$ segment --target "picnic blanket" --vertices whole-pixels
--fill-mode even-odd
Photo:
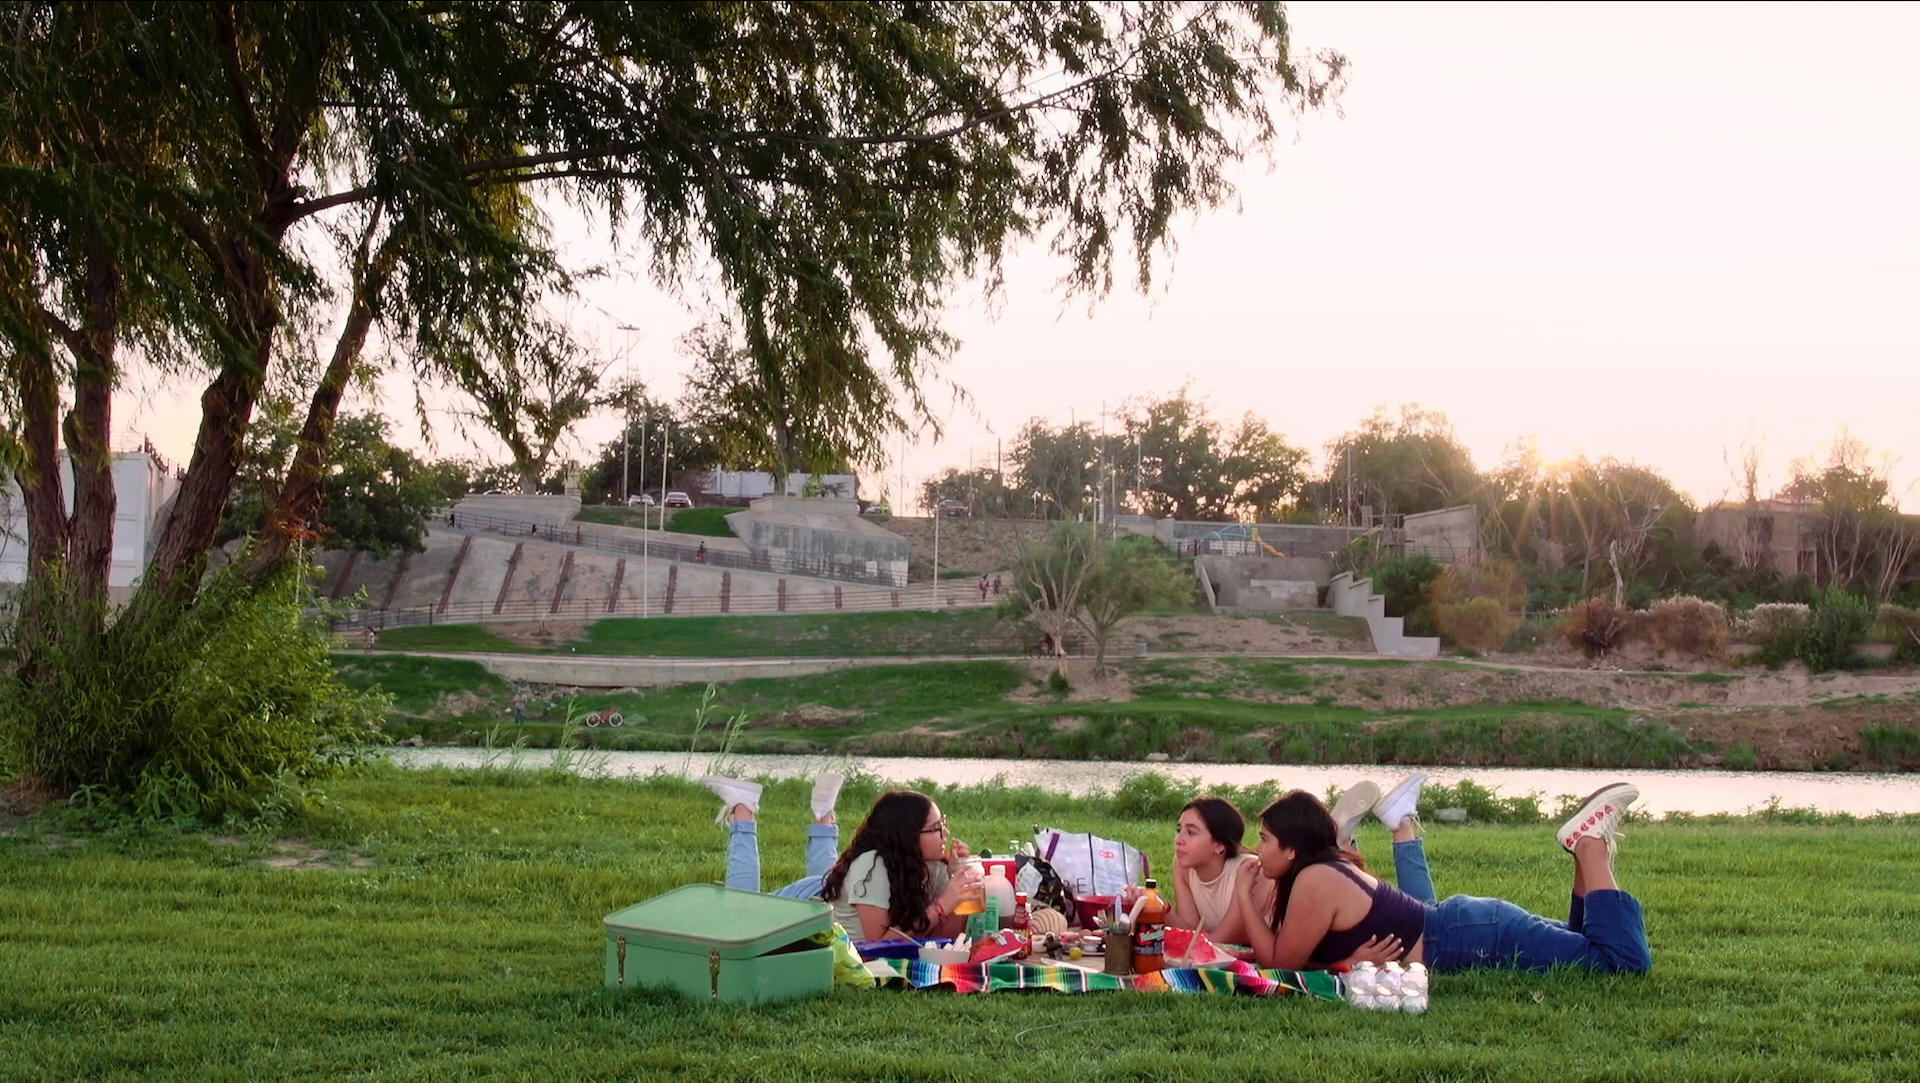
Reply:
[[[1337,979],[1329,973],[1260,969],[1252,964],[1238,961],[1222,966],[1177,968],[1141,975],[1115,976],[1063,964],[994,962],[981,964],[937,965],[914,959],[876,959],[869,962],[869,969],[886,968],[894,976],[880,980],[882,987],[915,990],[948,988],[957,993],[984,993],[1015,990],[1049,990],[1067,993],[1110,992],[1164,992],[1194,994],[1274,996],[1296,994],[1331,1001],[1340,1001]]]

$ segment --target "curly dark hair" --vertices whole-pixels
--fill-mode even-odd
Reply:
[[[927,864],[920,851],[920,838],[933,805],[931,799],[919,792],[902,790],[881,793],[823,881],[821,897],[831,901],[841,897],[849,867],[855,858],[869,851],[876,852],[889,880],[889,920],[893,926],[910,933],[923,934],[930,930],[926,912],[932,899]]]

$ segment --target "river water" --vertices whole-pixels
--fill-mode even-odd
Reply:
[[[1466,778],[1506,796],[1538,795],[1550,811],[1561,795],[1583,795],[1609,782],[1627,780],[1639,786],[1642,796],[1636,807],[1649,813],[1742,814],[1778,801],[1781,806],[1864,816],[1879,813],[1920,814],[1920,774],[1805,773],[1622,769],[1548,769],[1428,767],[1432,782],[1450,784]],[[1128,776],[1150,771],[1211,785],[1249,786],[1268,780],[1318,793],[1368,777],[1387,786],[1407,768],[1381,765],[1319,766],[885,757],[856,758],[783,755],[730,755],[727,773],[755,777],[807,777],[818,771],[857,769],[901,785],[924,779],[944,785],[976,784],[999,779],[1011,786],[1032,786],[1079,795],[1115,789]],[[708,772],[713,758],[707,754],[612,751],[574,754],[574,767],[595,775],[641,778],[664,774],[697,776]],[[501,753],[462,747],[396,748],[390,753],[397,764],[410,767],[470,767],[507,761]],[[551,751],[530,749],[517,754],[520,766],[539,767],[551,764]]]

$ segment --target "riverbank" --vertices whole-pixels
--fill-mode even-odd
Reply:
[[[1125,807],[1139,807],[1149,794],[1175,811],[1198,792],[1265,792],[1299,788],[1323,795],[1368,779],[1390,789],[1407,769],[1380,765],[1278,765],[1097,761],[688,753],[402,746],[387,751],[391,762],[410,769],[467,768],[513,764],[527,770],[543,770],[559,762],[565,769],[597,777],[639,779],[667,776],[694,778],[717,772],[762,779],[810,778],[824,770],[948,787],[1000,785],[1016,789],[1025,787],[1098,801],[1112,795]],[[1920,773],[1788,772],[1567,768],[1421,767],[1430,777],[1419,814],[1429,822],[1447,822],[1446,809],[1475,823],[1539,823],[1628,771],[1641,790],[1638,813],[1654,818],[1693,818],[1792,813],[1796,816],[1914,817],[1920,827]]]
[[[1808,676],[1803,672],[1674,673],[1493,666],[1469,662],[1306,657],[1191,656],[1118,660],[1098,673],[1087,659],[1070,660],[1064,690],[1050,682],[1054,664],[1037,659],[909,662],[791,677],[739,680],[719,686],[700,724],[705,685],[613,689],[503,680],[476,662],[458,658],[344,654],[338,657],[343,680],[396,696],[388,728],[397,740],[474,746],[488,739],[550,747],[567,740],[602,750],[710,751],[729,739],[734,751],[783,754],[1133,760],[1164,756],[1168,762],[1450,764],[1466,767],[1591,767],[1813,771],[1920,771],[1920,674],[1892,672]],[[612,708],[625,724],[568,732],[568,719]]]
[[[1309,1001],[1032,994],[971,996],[844,990],[813,1000],[747,1009],[599,988],[602,915],[684,883],[717,880],[723,867],[711,796],[690,782],[593,780],[546,773],[384,770],[333,785],[329,801],[278,836],[217,836],[123,829],[103,834],[39,820],[0,838],[0,930],[10,976],[0,987],[0,1051],[10,1079],[355,1078],[940,1079],[1039,1079],[1612,1079],[1871,1080],[1910,1077],[1920,1068],[1908,1034],[1920,995],[1920,900],[1884,873],[1889,855],[1911,849],[1912,824],[1797,822],[1788,817],[1634,825],[1620,853],[1621,879],[1645,903],[1656,968],[1646,979],[1491,974],[1437,979],[1426,1016],[1382,1016]],[[1542,826],[1431,826],[1427,842],[1440,890],[1499,895],[1548,914],[1565,908],[1567,860]],[[1140,843],[1157,868],[1171,868],[1169,821],[1151,801],[1131,806],[993,786],[935,793],[959,834],[978,845],[1024,835],[1036,819]],[[791,780],[767,791],[761,840],[769,884],[798,874],[808,786]],[[862,777],[841,798],[848,824],[872,801],[874,781]],[[1385,833],[1369,825],[1360,840],[1384,868]]]

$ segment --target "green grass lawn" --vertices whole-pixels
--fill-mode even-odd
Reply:
[[[1498,766],[1674,766],[1719,747],[1689,740],[1671,726],[1628,710],[1569,703],[1505,703],[1404,710],[1387,715],[1366,708],[1336,706],[1312,695],[1315,680],[1282,659],[1231,659],[1213,681],[1186,681],[1187,667],[1177,660],[1122,661],[1149,676],[1132,701],[1069,702],[1038,694],[1026,670],[1012,662],[984,660],[872,666],[807,676],[742,680],[721,687],[698,745],[712,748],[721,738],[721,720],[745,713],[734,751],[879,755],[957,755],[1075,759],[1138,759],[1154,752],[1208,761],[1272,763],[1449,763]],[[689,748],[704,685],[549,694],[525,703],[526,724],[506,725],[513,690],[471,661],[343,654],[338,659],[342,680],[354,687],[380,687],[395,696],[389,732],[436,741],[468,741],[498,725],[506,741],[523,736],[536,747],[559,743],[567,720],[611,705],[624,713],[624,727],[582,731],[578,739],[596,748],[668,751]],[[1231,698],[1257,689],[1292,696],[1295,702],[1262,702]],[[1895,749],[1898,734],[1881,743]]]
[[[1020,655],[1037,645],[1038,633],[1032,626],[985,608],[947,611],[917,610],[682,617],[669,619],[611,618],[587,624],[586,639],[548,647],[517,646],[480,624],[455,624],[393,628],[382,633],[379,646],[391,650],[547,653],[561,652],[682,657],[863,657],[913,654],[956,655]],[[1371,649],[1363,621],[1308,612],[1230,617],[1296,625],[1331,640],[1335,648]],[[1159,634],[1157,651],[1209,651],[1204,637],[1184,630]],[[1320,661],[1401,666],[1409,664],[1398,660],[1325,658]],[[1131,647],[1132,639],[1110,645],[1110,656],[1124,655]]]
[[[297,831],[343,868],[269,869],[270,838],[17,828],[0,842],[0,1074],[9,1080],[255,1079],[1128,1080],[1406,1079],[1895,1080],[1920,1073],[1912,1037],[1920,1023],[1920,902],[1910,878],[1915,822],[1793,823],[1792,817],[1633,826],[1619,859],[1622,881],[1644,901],[1656,964],[1647,978],[1491,974],[1437,979],[1426,1016],[1378,1015],[1308,1000],[1031,994],[973,996],[845,989],[814,999],[755,1008],[712,1007],[666,994],[600,988],[601,917],[668,888],[721,877],[721,837],[707,793],[682,780],[601,781],[501,772],[384,772],[342,782]],[[1540,825],[1433,828],[1427,841],[1440,890],[1500,895],[1547,914],[1564,910],[1569,864]],[[980,786],[935,794],[960,835],[978,845],[1024,835],[1035,821],[1087,829],[1144,846],[1159,869],[1171,861],[1168,819],[1131,817],[1119,796],[1084,800]],[[768,790],[762,843],[769,886],[798,874],[807,788],[791,781]],[[872,780],[856,780],[841,801],[849,821],[873,798]],[[1386,866],[1385,835],[1368,827],[1361,844]]]
[[[667,533],[711,537],[736,537],[724,516],[743,509],[724,507],[698,508],[672,509],[667,512],[665,529]],[[661,510],[600,505],[582,507],[574,517],[581,522],[645,529],[661,529]]]
[[[1018,651],[1032,638],[1018,622],[1005,621],[993,610],[974,609],[945,612],[928,610],[778,615],[677,617],[670,619],[610,618],[588,624],[585,640],[554,648],[517,647],[480,625],[446,625],[397,628],[381,634],[381,647],[394,650],[561,652],[670,657],[843,657],[915,654],[1005,654]]]

